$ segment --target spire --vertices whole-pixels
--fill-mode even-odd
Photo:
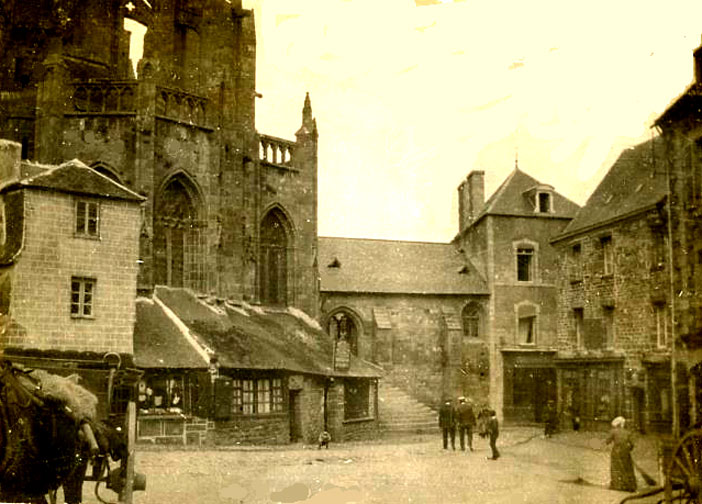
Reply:
[[[311,101],[309,96],[309,92],[307,92],[305,98],[302,113],[302,124],[296,135],[303,135],[308,134],[317,135],[317,131],[316,120],[313,118],[312,113]]]
[[[519,169],[518,162],[518,147],[516,147],[515,150],[515,170],[517,170]]]
[[[303,126],[309,125],[312,121],[312,112],[311,103],[309,95],[309,92],[307,92],[305,97],[303,109],[302,114],[302,122]]]

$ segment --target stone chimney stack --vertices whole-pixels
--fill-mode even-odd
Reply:
[[[15,142],[8,140],[0,139],[0,184],[4,184],[12,181],[20,180],[20,167],[22,147],[20,143]]]
[[[479,214],[483,207],[485,202],[484,189],[484,171],[474,171],[470,172],[465,181],[460,184],[458,188],[459,198],[459,233],[472,223]]]

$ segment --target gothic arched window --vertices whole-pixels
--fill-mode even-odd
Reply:
[[[338,312],[328,319],[328,334],[336,340],[342,340],[348,343],[350,350],[353,355],[358,355],[358,329],[352,317],[348,314],[344,312]]]
[[[470,303],[465,306],[462,312],[463,331],[465,337],[476,338],[480,338],[480,306],[475,303]]]
[[[261,224],[260,239],[260,282],[261,300],[264,304],[287,305],[288,275],[288,236],[285,216],[278,210],[272,210],[266,215]]]
[[[195,190],[191,183],[183,176],[174,176],[164,187],[156,199],[154,214],[154,237],[153,241],[154,259],[154,279],[156,284],[163,284],[176,287],[187,287],[199,290],[203,288],[204,272],[200,230],[198,224],[196,204],[194,198]]]

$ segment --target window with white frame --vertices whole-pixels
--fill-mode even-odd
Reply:
[[[266,378],[262,379],[234,379],[232,385],[232,414],[239,414],[250,415],[257,414],[269,414],[283,411],[284,407],[283,396],[282,379],[278,378],[271,379]]]
[[[76,210],[75,231],[77,236],[92,237],[99,237],[99,212],[100,208],[98,203],[93,201],[78,200],[76,203]]]
[[[655,332],[656,344],[657,348],[666,348],[668,340],[667,320],[668,316],[667,313],[668,311],[665,303],[654,303]]]
[[[74,277],[71,280],[71,301],[70,306],[71,316],[75,318],[92,318],[94,315],[93,304],[96,281],[94,278]]]

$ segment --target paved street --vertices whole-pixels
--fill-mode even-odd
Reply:
[[[609,457],[603,434],[565,433],[550,439],[542,439],[540,428],[506,428],[500,440],[502,458],[497,461],[485,460],[490,448],[485,440],[476,437],[474,453],[441,450],[439,439],[426,437],[394,442],[360,443],[333,445],[331,449],[319,451],[314,447],[298,445],[282,447],[243,447],[234,449],[199,451],[158,448],[143,448],[138,452],[137,469],[147,474],[147,491],[135,494],[135,504],[248,503],[295,502],[345,504],[350,503],[462,503],[616,503],[629,494],[609,490]],[[656,477],[655,440],[641,439],[634,452],[635,459],[652,476]],[[97,503],[91,487],[85,487],[86,502]],[[110,491],[103,491],[104,497],[114,497]]]

